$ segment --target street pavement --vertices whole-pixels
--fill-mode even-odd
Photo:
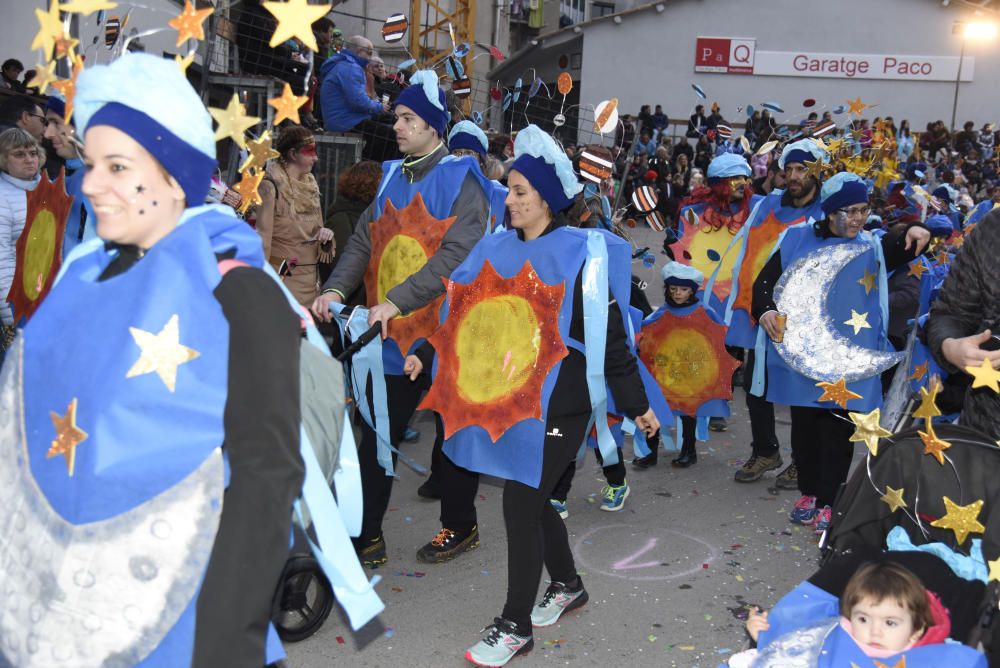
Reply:
[[[775,471],[754,484],[735,483],[733,473],[749,455],[750,431],[742,390],[736,390],[729,430],[698,444],[698,463],[689,469],[671,469],[672,454],[660,450],[659,466],[639,472],[629,467],[630,496],[620,513],[599,510],[603,475],[591,452],[579,466],[568,501],[568,528],[578,570],[590,594],[590,603],[555,626],[535,631],[535,648],[527,657],[515,659],[509,666],[606,666],[628,664],[638,666],[712,667],[748,645],[743,626],[747,604],[768,607],[817,569],[817,538],[812,529],[789,524],[787,517],[798,493],[773,489]],[[479,639],[479,630],[500,614],[505,596],[507,559],[499,480],[482,479],[477,502],[481,547],[442,566],[418,563],[414,553],[440,530],[438,503],[420,499],[415,492],[423,478],[401,464],[384,526],[390,562],[372,573],[382,577],[376,588],[387,608],[378,619],[354,635],[336,610],[314,637],[287,647],[289,668],[420,666],[457,667],[467,665],[462,654]],[[662,303],[660,237],[642,229],[633,235],[639,246],[650,245],[658,260],[653,268],[636,263],[635,272],[650,283],[647,294],[654,305]],[[404,445],[405,451],[427,465],[435,431],[431,413],[419,412],[414,425],[421,433],[419,442]],[[779,406],[776,417],[784,462],[790,462],[788,411]],[[626,459],[631,461],[631,446],[626,444]]]

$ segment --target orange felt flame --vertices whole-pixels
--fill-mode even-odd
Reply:
[[[448,282],[449,317],[429,339],[438,354],[438,371],[433,385],[419,407],[437,411],[442,416],[446,439],[467,426],[477,425],[486,430],[495,443],[509,428],[526,419],[542,419],[542,385],[553,367],[569,353],[557,328],[565,289],[564,284],[548,285],[540,280],[528,261],[514,277],[504,279],[487,260],[474,281],[466,285]]]
[[[805,217],[798,218],[786,224],[778,220],[772,210],[760,225],[750,229],[745,252],[739,274],[739,291],[734,302],[733,308],[751,312],[753,286],[754,282],[766,263],[779,237],[788,226],[804,221]]]
[[[438,249],[445,235],[456,218],[437,219],[429,213],[421,195],[419,192],[405,208],[398,209],[387,199],[382,216],[370,223],[371,257],[364,278],[368,305],[374,305],[386,302],[386,293],[422,268]],[[444,298],[443,294],[409,314],[394,318],[389,323],[388,337],[394,339],[405,357],[415,341],[430,336],[438,326],[440,308]]]

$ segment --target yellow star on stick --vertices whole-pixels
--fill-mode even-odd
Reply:
[[[249,168],[253,168],[259,171],[263,170],[268,160],[280,157],[280,153],[272,148],[272,139],[269,131],[265,131],[258,140],[248,140],[247,145],[249,153],[248,157],[240,167],[239,171],[244,172]]]
[[[813,161],[805,161],[804,164],[807,169],[807,176],[812,176],[818,181],[822,181],[824,172],[824,164],[822,160],[815,160]]]
[[[83,63],[82,59],[76,56],[71,57],[72,62],[71,79],[59,80],[52,83],[51,86],[60,92],[65,97],[65,108],[64,119],[65,123],[69,124],[73,112],[76,82],[79,75],[83,69]]]
[[[238,210],[242,213],[246,211],[252,206],[261,204],[262,200],[258,192],[258,188],[264,176],[262,171],[258,172],[252,169],[242,172],[241,180],[231,188],[243,197]]]
[[[826,401],[831,401],[837,403],[842,409],[846,409],[848,401],[852,399],[860,399],[864,397],[851,391],[846,386],[846,379],[842,377],[836,383],[822,382],[816,383],[816,386],[823,389],[823,393],[817,401],[821,402]]]
[[[834,156],[841,151],[844,147],[847,142],[843,139],[831,139],[826,142],[826,147],[831,156]]]
[[[141,352],[140,356],[127,373],[126,379],[154,372],[158,375],[170,392],[174,392],[176,384],[177,367],[198,357],[200,353],[179,343],[179,317],[174,313],[160,332],[156,334],[130,326],[129,331]]]
[[[276,109],[276,114],[273,121],[273,125],[278,126],[284,119],[291,119],[293,123],[300,124],[299,110],[308,100],[308,96],[295,96],[289,84],[285,82],[282,95],[268,100],[268,104]]]
[[[934,527],[948,529],[954,531],[958,544],[962,545],[970,533],[983,533],[986,529],[978,520],[978,516],[985,501],[979,500],[965,506],[960,506],[956,504],[948,497],[944,495],[943,500],[946,511],[945,516],[930,523]]]
[[[867,321],[868,312],[859,314],[852,309],[851,311],[852,315],[850,319],[843,323],[852,327],[853,327],[855,335],[859,334],[862,329],[871,328],[870,324]]]
[[[849,413],[849,417],[856,426],[855,433],[849,438],[850,442],[861,442],[865,443],[872,455],[877,457],[880,438],[891,436],[892,433],[880,426],[880,409],[877,408],[867,414],[855,413],[856,412]]]
[[[1000,581],[1000,558],[993,560],[988,562],[989,570],[988,581],[996,580]]]
[[[905,491],[904,488],[895,489],[887,485],[885,494],[880,497],[880,500],[887,504],[890,508],[891,512],[895,512],[900,508],[907,508],[908,506],[903,497]]]
[[[980,366],[966,366],[965,371],[973,376],[972,388],[988,387],[995,392],[1000,392],[1000,372],[994,369],[989,359],[984,359]]]
[[[53,58],[56,59],[69,56],[72,57],[74,50],[79,43],[79,40],[62,33],[54,42],[54,53]]]
[[[234,141],[242,148],[246,148],[246,139],[244,134],[246,130],[258,124],[261,120],[260,118],[246,115],[244,105],[239,102],[238,96],[234,93],[226,108],[219,108],[209,107],[209,112],[218,124],[214,139],[219,140],[228,137]]]
[[[185,0],[185,6],[183,12],[175,18],[168,21],[168,25],[178,31],[178,36],[176,42],[176,47],[180,46],[189,39],[204,40],[205,36],[203,26],[204,21],[215,11],[212,7],[196,10],[192,5],[190,0]]]
[[[856,115],[861,115],[865,109],[874,107],[876,105],[869,105],[864,103],[860,97],[859,97],[854,100],[847,100],[848,108],[848,113]]]
[[[877,274],[870,272],[866,269],[865,269],[863,277],[857,281],[861,285],[865,288],[866,295],[870,293],[876,286]]]
[[[928,271],[928,267],[919,258],[909,265],[908,275],[917,278],[918,280],[922,278],[923,274]]]
[[[44,52],[46,58],[51,57],[56,40],[62,36],[64,31],[60,19],[60,4],[57,0],[53,0],[48,10],[35,9],[35,13],[39,23],[39,29],[29,47],[33,50],[41,48]]]
[[[192,49],[186,56],[182,57],[179,54],[175,55],[174,59],[183,74],[186,74],[188,68],[193,61],[196,53],[196,51]]]
[[[313,23],[327,14],[332,9],[332,4],[318,5],[308,4],[306,0],[291,0],[287,2],[267,1],[262,3],[263,8],[272,14],[277,21],[277,26],[268,45],[274,47],[292,38],[298,38],[309,50],[314,51],[318,50],[314,34],[311,27]]]
[[[26,88],[32,88],[37,87],[39,90],[39,94],[44,94],[50,84],[57,80],[55,73],[56,61],[54,59],[46,65],[38,64],[35,68],[35,73],[31,80],[26,83]]]
[[[88,434],[78,427],[76,423],[77,405],[77,398],[73,398],[68,406],[66,414],[62,416],[50,410],[50,417],[56,432],[56,436],[53,440],[46,455],[47,459],[60,455],[65,457],[69,476],[73,477],[75,465],[75,450],[77,446],[88,438]]]
[[[913,412],[913,417],[918,418],[923,418],[929,421],[931,418],[943,415],[936,404],[936,397],[941,388],[939,380],[934,376],[929,383],[929,388],[920,388],[921,405]]]
[[[102,10],[108,10],[116,8],[119,4],[106,0],[73,0],[73,1],[61,7],[62,11],[84,14],[86,16]]]
[[[929,454],[936,458],[940,465],[944,466],[944,458],[943,451],[951,447],[950,443],[937,437],[933,427],[933,423],[927,419],[926,424],[927,431],[917,431],[925,447],[924,454]]]

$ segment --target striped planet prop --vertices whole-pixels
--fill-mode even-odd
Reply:
[[[599,155],[589,149],[584,149],[580,156],[580,173],[582,177],[590,181],[598,184],[611,177],[613,169],[613,164],[609,159]]]
[[[730,126],[723,124],[719,124],[716,129],[717,129],[717,134],[723,139],[729,139],[732,135],[732,129]]]
[[[833,131],[836,127],[836,124],[832,121],[825,121],[815,126],[812,131],[812,137],[821,137],[826,135]]]
[[[398,13],[389,16],[385,21],[382,30],[382,35],[385,42],[390,43],[394,43],[400,41],[404,36],[408,29],[408,19],[403,13]]]
[[[641,186],[633,192],[631,200],[634,205],[640,212],[645,213],[651,212],[655,207],[657,203],[657,194],[655,190],[649,186]]]
[[[453,81],[452,88],[456,97],[463,98],[468,97],[471,93],[472,86],[469,77],[463,77]]]
[[[660,232],[665,231],[665,223],[662,214],[658,211],[652,211],[646,215],[645,219],[648,226],[655,231]]]
[[[617,107],[619,102],[618,98],[614,98],[599,103],[595,109],[595,121],[594,126],[596,131],[601,134],[605,134],[613,130],[617,126],[619,116]]]

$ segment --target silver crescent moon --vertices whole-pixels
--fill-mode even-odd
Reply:
[[[845,265],[871,249],[867,244],[837,244],[815,250],[794,261],[782,274],[774,289],[774,299],[779,311],[788,314],[783,343],[774,344],[778,353],[788,366],[805,377],[818,381],[835,382],[843,377],[848,383],[872,377],[898,364],[905,355],[901,353],[880,351],[857,346],[837,330],[827,308],[827,296],[834,281]]]
[[[79,525],[68,522],[52,508],[31,474],[23,423],[22,363],[23,340],[21,336],[8,353],[0,380],[0,664],[22,667],[120,667],[135,665],[149,655],[178,620],[198,590],[210,556],[221,514],[224,476],[222,453],[218,447],[189,477],[140,506],[103,521]]]

